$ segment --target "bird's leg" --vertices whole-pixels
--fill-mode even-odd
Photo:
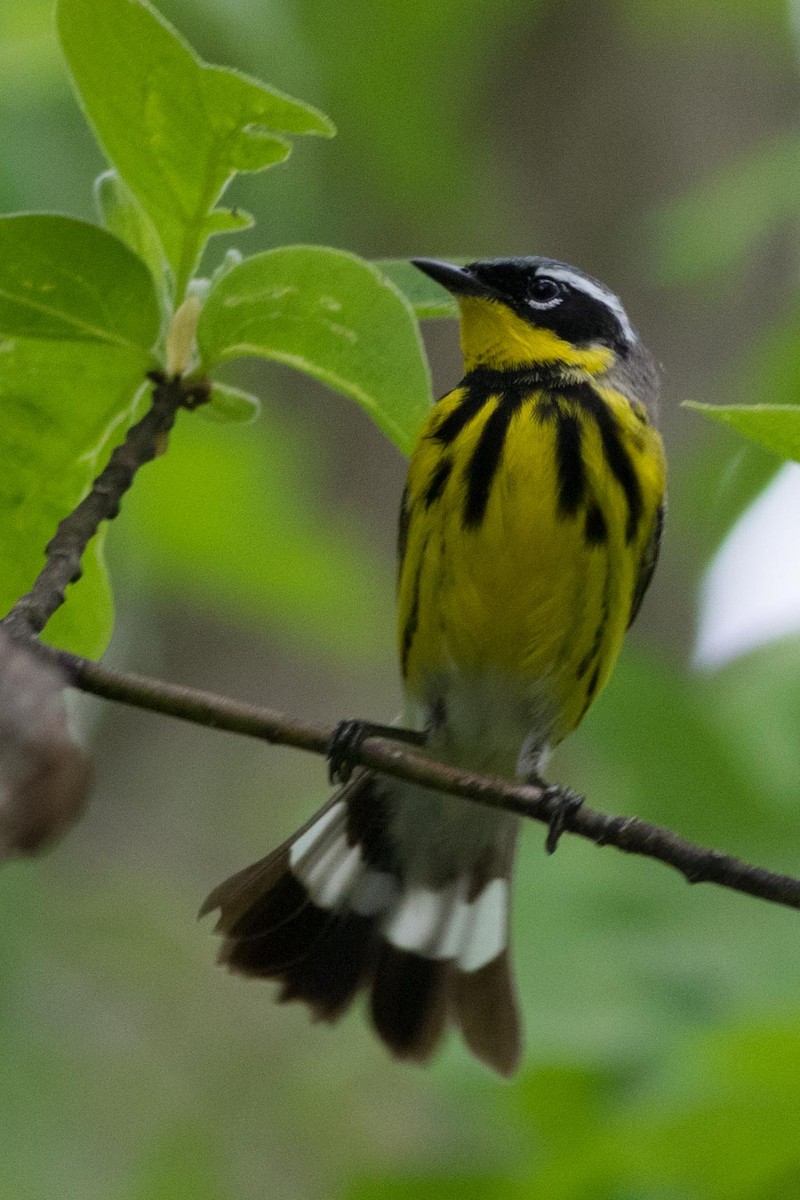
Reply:
[[[545,844],[546,854],[553,854],[557,849],[561,836],[565,830],[569,819],[585,803],[585,798],[570,789],[558,784],[547,784],[534,770],[528,778],[529,783],[542,789],[542,799],[554,802],[548,821],[548,832]]]
[[[425,737],[424,733],[397,726],[380,724],[360,719],[348,719],[340,722],[336,727],[329,741],[326,753],[328,764],[329,781],[333,784],[346,784],[352,773],[353,765],[349,760],[353,751],[357,750],[366,738],[379,737],[416,745],[424,745]]]

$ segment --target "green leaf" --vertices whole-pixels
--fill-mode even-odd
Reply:
[[[690,408],[734,428],[745,437],[772,452],[785,458],[800,461],[800,407],[773,404],[722,406],[685,402],[684,407]]]
[[[128,416],[147,361],[140,351],[111,344],[17,338],[0,342],[0,457],[5,466],[0,474],[0,611],[4,612],[29,589],[44,563],[44,549],[59,522],[84,496],[118,427]],[[103,653],[110,636],[113,616],[110,591],[102,560],[103,533],[92,541],[83,559],[83,577],[68,589],[66,602],[47,626],[46,639],[75,652],[93,657]]]
[[[669,282],[689,282],[737,267],[768,233],[799,213],[797,180],[800,176],[800,137],[793,131],[766,144],[762,144],[728,164],[710,179],[660,213],[656,222],[657,252],[665,279]]]
[[[431,402],[430,377],[417,325],[408,302],[375,267],[351,254],[323,247],[294,246],[261,253],[235,266],[213,286],[199,320],[198,343],[204,368],[245,356],[260,356],[296,367],[356,400],[399,448],[407,453]]]
[[[214,382],[209,402],[200,406],[197,411],[199,415],[212,421],[227,423],[250,423],[258,417],[261,411],[261,402],[258,397],[238,388],[218,382]]]
[[[393,654],[391,606],[393,589],[385,562],[355,534],[327,515],[325,504],[314,489],[323,467],[316,468],[313,450],[295,429],[288,433],[267,411],[257,432],[232,425],[213,425],[190,418],[181,420],[157,469],[143,473],[126,502],[126,520],[113,528],[114,545],[125,543],[121,569],[132,569],[135,581],[144,581],[240,625],[274,638],[276,634],[334,656],[344,655],[351,667]]]
[[[151,276],[143,262],[116,237],[90,224],[55,215],[24,215],[0,218],[0,447],[0,607],[4,613],[30,587],[44,562],[44,548],[61,520],[84,496],[116,427],[129,416],[134,399],[153,360],[151,348],[159,335],[160,313]],[[47,638],[77,652],[94,656],[103,651],[110,635],[112,616],[110,593],[101,558],[102,536],[92,542],[84,559],[84,577],[68,591],[67,602],[47,626]]]
[[[419,319],[458,317],[458,305],[453,296],[442,287],[419,270],[410,261],[403,259],[380,259],[375,264],[379,269],[407,299]],[[458,264],[458,259],[447,260]]]
[[[122,241],[148,266],[165,309],[169,294],[169,282],[166,276],[168,269],[163,249],[152,222],[132,193],[114,170],[107,170],[96,179],[94,187],[95,201],[101,218],[107,229]]]
[[[143,262],[117,238],[96,226],[64,216],[45,214],[0,216],[0,336],[83,341],[138,352],[145,363],[159,334],[160,312],[151,277]]]
[[[180,302],[208,237],[225,225],[214,206],[236,172],[261,170],[286,158],[291,145],[280,134],[333,134],[330,121],[316,110],[235,71],[205,64],[179,35],[145,0],[58,0],[57,18],[61,42],[85,112],[105,153],[153,221],[176,278],[176,299]]]
[[[209,215],[206,225],[208,234],[232,233],[248,229],[254,224],[254,219],[250,213],[240,209],[228,209],[221,207],[213,210]]]

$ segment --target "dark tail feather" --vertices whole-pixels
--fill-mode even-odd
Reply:
[[[431,1059],[449,1022],[461,1028],[467,1046],[482,1061],[505,1076],[514,1072],[520,1057],[520,1033],[507,952],[508,877],[513,838],[440,890],[406,882],[391,842],[387,803],[373,776],[363,772],[289,841],[259,862],[231,877],[210,894],[200,913],[220,909],[217,930],[225,936],[219,960],[236,973],[281,981],[280,1002],[305,1001],[316,1020],[337,1021],[362,989],[371,988],[371,1015],[377,1034],[396,1057],[422,1063]]]
[[[422,1063],[429,1061],[439,1044],[447,1022],[449,985],[452,968],[450,962],[426,958],[417,954],[396,948],[385,941],[381,947],[380,956],[372,987],[371,1012],[374,1027],[381,1038],[396,1057]]]
[[[325,933],[297,962],[283,973],[283,987],[278,1002],[302,1001],[308,1004],[316,1019],[333,1022],[343,1015],[358,992],[366,983],[373,969],[379,946],[378,931],[374,920],[348,911],[334,916]]]
[[[458,972],[453,991],[454,1020],[460,1028],[466,1044],[477,1058],[504,1076],[511,1077],[519,1067],[521,1055],[521,1032],[510,967],[508,952],[504,951],[485,967],[472,972]]]
[[[215,927],[215,932],[226,934],[240,921],[246,922],[249,915],[255,913],[261,903],[266,903],[276,885],[280,885],[285,875],[288,858],[283,846],[269,855],[230,877],[211,892],[204,902],[198,914],[199,919],[216,909],[221,911]],[[254,914],[250,919],[256,923]]]
[[[290,919],[272,928],[265,927],[265,933],[240,938],[228,937],[220,950],[219,961],[234,971],[260,978],[283,978],[308,956],[317,945],[324,940],[336,919],[335,915],[307,902]]]

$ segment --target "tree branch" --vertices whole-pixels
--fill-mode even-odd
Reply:
[[[206,381],[189,381],[176,376],[168,378],[158,371],[149,375],[154,384],[152,405],[143,418],[130,428],[123,443],[114,449],[106,466],[94,482],[88,494],[68,516],[62,520],[45,550],[45,564],[29,592],[18,600],[0,624],[11,638],[23,642],[40,633],[49,619],[64,602],[67,587],[79,579],[82,572],[82,558],[88,544],[103,521],[115,518],[119,511],[122,498],[131,485],[139,468],[163,452],[166,440],[180,408],[193,408],[209,399],[210,389]]]
[[[326,755],[334,727],[299,721],[276,711],[151,678],[114,671],[98,663],[41,645],[40,652],[63,669],[71,686],[100,697],[206,726]],[[600,845],[611,845],[625,852],[655,859],[679,871],[689,883],[707,882],[800,910],[800,880],[756,867],[734,857],[695,845],[667,829],[633,817],[609,816],[585,806],[565,814],[564,830]],[[385,739],[369,737],[343,755],[348,761],[440,791],[550,825],[559,805],[558,797],[537,786],[513,784],[498,778],[483,776],[434,761]]]

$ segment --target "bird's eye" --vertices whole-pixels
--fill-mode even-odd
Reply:
[[[529,303],[534,307],[552,307],[561,300],[561,288],[558,282],[548,276],[537,276],[532,282],[529,292]]]

